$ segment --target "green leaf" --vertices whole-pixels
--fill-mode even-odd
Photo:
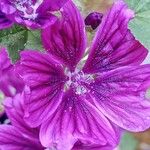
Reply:
[[[14,25],[16,26],[13,26],[13,27],[9,29],[3,30],[0,31],[0,45],[3,46],[7,47],[8,52],[10,57],[13,63],[14,62],[19,58],[19,51],[24,49],[24,44],[26,43],[27,39],[27,32],[28,30],[22,27],[18,26]]]
[[[42,44],[41,41],[41,36],[40,31],[31,31],[25,28],[18,26],[17,27],[16,25],[9,29],[3,30],[0,31],[0,45],[6,47],[7,47],[8,52],[11,59],[13,63],[17,60],[19,59],[19,51],[26,49],[35,50],[43,50]]]
[[[127,3],[129,7],[133,10],[134,10],[135,14],[135,18],[131,20],[129,24],[129,28],[134,35],[136,39],[140,41],[144,46],[150,50],[150,0],[126,0]]]
[[[138,141],[135,140],[133,136],[129,133],[125,133],[123,136],[119,147],[120,147],[120,150],[136,150],[138,142]]]
[[[38,31],[30,31],[29,29],[28,34],[28,38],[26,43],[25,44],[25,49],[41,50],[43,50],[43,48],[41,40],[41,35],[40,31],[36,30]]]

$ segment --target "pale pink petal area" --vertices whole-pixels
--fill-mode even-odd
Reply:
[[[43,148],[37,140],[37,142],[33,141],[32,140],[27,138],[22,134],[21,133],[17,128],[10,125],[1,125],[0,128],[0,149],[3,150],[36,150],[34,149],[39,150],[43,150]]]
[[[144,66],[127,67],[123,67],[106,73],[102,73],[97,76],[95,80],[95,82],[90,84],[89,87],[91,90],[91,98],[94,102],[97,108],[108,118],[114,123],[120,127],[127,130],[135,132],[143,131],[149,128],[150,126],[150,103],[149,99],[146,98],[146,92],[147,90],[150,86],[150,65],[142,65]],[[144,87],[143,83],[145,82],[147,83]]]
[[[73,146],[73,144],[79,140],[83,141],[87,143],[89,142],[92,143],[101,143],[102,146],[107,144],[108,143],[111,145],[115,145],[118,141],[118,136],[114,128],[110,123],[108,119],[89,102],[87,100],[86,95],[76,95],[72,89],[71,89],[65,92],[61,103],[57,109],[46,122],[42,124],[40,132],[40,139],[42,144],[46,147],[54,146],[59,150],[70,150]]]
[[[83,55],[86,47],[86,41],[85,30],[84,21],[79,11],[74,4],[70,1],[69,2],[65,4],[63,8],[61,9],[62,17],[52,25],[47,28],[44,29],[42,33],[42,38],[43,44],[46,50],[53,55],[56,59],[60,61],[67,67],[72,70],[74,70],[78,62],[79,62]]]
[[[59,104],[61,100],[62,95],[62,91],[66,78],[63,72],[63,70],[62,66],[53,59],[50,55],[43,53],[35,51],[31,51],[30,50],[26,51],[21,52],[21,62],[19,67],[19,71],[22,78],[30,89],[24,93],[26,97],[25,104],[26,108],[25,111],[25,119],[30,126],[35,127],[39,126],[40,124],[44,122],[57,107]]]
[[[128,8],[126,4],[121,0],[117,1],[117,3],[116,1],[111,9],[103,19],[103,20],[96,34],[95,38],[91,47],[88,59],[84,67],[84,72],[89,73],[94,73],[106,71],[114,69],[118,67],[129,65],[136,65],[141,63],[145,58],[147,54],[147,49],[138,42],[133,36],[128,28],[128,24],[130,20],[134,17],[134,12]]]

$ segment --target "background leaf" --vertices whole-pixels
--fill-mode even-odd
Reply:
[[[36,30],[38,31],[30,31],[29,29],[28,33],[28,37],[27,40],[25,44],[25,49],[41,50],[43,50],[43,47],[41,41],[41,36],[40,31]]]
[[[135,38],[141,42],[144,46],[150,50],[150,0],[126,0],[127,3],[129,7],[133,10],[134,10],[135,14],[135,18],[131,20],[129,24],[129,28],[130,28],[132,33],[134,34]]]
[[[0,30],[0,46],[8,47],[7,48],[8,52],[11,59],[13,63],[17,60],[19,59],[19,51],[22,50],[27,49],[40,50],[44,49],[42,47],[41,40],[40,31],[31,31],[26,28],[24,28],[20,26],[14,25],[12,28],[3,30]]]
[[[14,62],[19,58],[19,50],[23,50],[24,48],[24,44],[26,43],[27,39],[27,29],[23,28],[24,27],[16,26],[16,25],[12,27],[13,28],[2,30],[0,32],[0,45],[3,46],[7,47],[8,52],[10,57],[13,63]]]
[[[138,142],[136,141],[132,134],[128,133],[125,133],[122,138],[121,141],[120,146],[120,150],[136,150]]]

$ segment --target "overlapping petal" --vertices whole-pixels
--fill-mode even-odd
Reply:
[[[44,149],[40,144],[37,140],[37,142],[33,141],[30,139],[29,139],[22,134],[21,133],[17,128],[10,125],[1,125],[0,128],[0,149],[3,150],[34,150],[34,149],[38,150],[42,150]]]
[[[48,52],[52,54],[56,59],[60,61],[65,65],[66,65],[72,72],[83,55],[86,47],[86,39],[84,25],[84,21],[80,14],[79,10],[76,7],[70,0],[69,2],[65,4],[63,8],[61,9],[62,17],[52,25],[47,28],[44,29],[42,35],[42,40],[45,47]]]
[[[9,119],[10,120],[12,125],[16,127],[21,133],[26,134],[26,137],[31,138],[33,141],[33,138],[38,139],[39,135],[38,136],[39,132],[39,129],[37,128],[32,128],[27,125],[23,118],[24,118],[24,93],[20,94],[18,94],[13,98],[6,98],[4,101],[5,110]]]
[[[48,26],[53,23],[56,19],[56,18],[51,12],[51,11],[55,11],[61,8],[66,1],[67,3],[67,0],[57,0],[53,1],[49,0],[29,0],[25,1],[19,0],[1,0],[0,5],[0,9],[11,21],[28,27],[34,29],[44,28]]]
[[[90,84],[89,87],[91,90],[91,99],[93,99],[96,105],[101,112],[113,122],[119,126],[127,130],[136,132],[140,131],[144,131],[150,127],[150,104],[149,100],[145,97],[146,91],[150,85],[150,65],[143,65],[145,66],[128,67],[124,67],[105,73],[101,73],[97,78],[96,76],[95,82]],[[144,86],[143,84],[144,82],[148,83]]]
[[[74,146],[72,150],[114,150],[114,147],[113,147],[109,145],[101,146],[103,145],[97,144],[84,144],[80,142],[77,142]]]
[[[74,143],[79,140],[83,141],[86,143],[96,143],[100,144],[104,146],[108,143],[110,143],[110,145],[114,145],[118,142],[117,140],[118,136],[113,127],[110,123],[108,119],[105,118],[103,114],[94,107],[91,103],[87,101],[86,95],[76,95],[72,89],[71,89],[64,93],[64,95],[61,103],[57,109],[49,118],[46,122],[42,124],[40,132],[40,137],[42,145],[46,147],[48,147],[54,145],[56,146],[58,150],[70,150],[73,146]]]
[[[0,11],[0,30],[3,29],[11,27],[13,25],[12,21],[11,21],[6,17],[4,13]]]
[[[44,11],[42,10],[56,11],[60,9],[62,6],[63,8],[63,5],[69,0],[44,0],[42,4],[38,10],[40,12]]]
[[[6,96],[10,96],[10,97],[15,95],[17,93],[22,92],[24,85],[23,81],[17,76],[14,70],[14,66],[11,63],[6,50],[5,48],[1,48],[0,51],[0,89]]]
[[[4,100],[4,104],[5,110],[11,122],[11,125],[0,125],[0,149],[3,150],[35,150],[33,149],[39,150],[43,150],[45,149],[41,144],[39,140],[39,128],[30,128],[26,123],[24,120],[24,106],[25,108],[24,101],[24,91],[22,94],[18,94],[13,98],[7,98]],[[24,89],[27,90],[27,88]]]
[[[30,91],[27,91],[26,94],[27,97],[25,102],[26,108],[26,115],[25,117],[27,121],[31,126],[35,127],[39,125],[50,116],[51,113],[56,109],[59,104],[61,100],[63,87],[66,80],[66,78],[63,72],[63,69],[61,65],[53,59],[50,55],[42,53],[35,51],[31,51],[27,50],[29,51],[23,51],[21,54],[21,64],[19,68],[20,72],[22,78],[25,82],[30,88]]]
[[[128,8],[126,4],[121,0],[118,0],[114,5],[105,17],[104,17],[99,29],[96,34],[95,38],[91,47],[89,56],[83,70],[87,73],[93,73],[106,71],[114,69],[118,67],[129,65],[134,65],[139,64],[143,61],[147,54],[147,50],[137,41],[135,39],[128,29],[128,21],[134,17],[134,12]]]

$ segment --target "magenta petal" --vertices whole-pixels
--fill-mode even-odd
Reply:
[[[128,67],[123,67],[106,73],[102,73],[96,78],[95,83],[90,84],[91,90],[91,97],[94,100],[95,104],[102,113],[113,122],[122,128],[126,129],[127,130],[136,132],[143,131],[149,128],[150,126],[150,103],[148,99],[146,97],[146,91],[149,86],[150,88],[150,65],[142,65],[144,66]],[[148,83],[149,83],[149,85],[143,86],[144,81]]]
[[[145,58],[147,54],[147,49],[146,49],[137,41],[135,39],[132,35],[128,29],[128,21],[134,17],[134,12],[128,8],[124,2],[120,0],[116,2],[112,8],[105,17],[102,22],[97,33],[92,45],[88,59],[84,67],[84,72],[89,73],[93,73],[105,71],[114,69],[115,68],[120,66],[133,65],[140,64]]]
[[[10,67],[11,69],[12,63],[11,65],[10,60],[8,56],[7,50],[5,48],[1,48],[0,46],[0,69],[3,70],[9,70]]]
[[[51,13],[51,9],[52,9],[49,4],[49,1],[51,0],[38,1],[40,0],[30,1],[25,1],[19,0],[21,1],[15,0],[1,0],[0,3],[0,9],[5,15],[10,20],[17,23],[25,26],[32,29],[39,29],[44,28],[48,26],[53,23],[56,19],[56,17]],[[66,2],[64,0],[62,4],[60,1],[60,7]],[[55,2],[51,2],[54,7],[56,7],[56,6]],[[52,11],[59,9],[57,8]]]
[[[21,133],[17,128],[9,125],[1,125],[0,128],[0,149],[3,150],[35,150],[33,149],[39,150],[43,150],[42,145],[41,147],[40,143],[33,141],[27,138],[23,135]]]
[[[27,27],[31,29],[42,29],[47,27],[52,24],[56,21],[56,17],[53,15],[49,13],[44,13],[46,14],[41,14],[34,20],[25,19],[20,16],[12,16],[10,17],[13,22],[17,22],[17,23]]]
[[[0,9],[0,30],[3,29],[11,27],[13,24],[8,18],[6,18],[5,14],[3,12],[2,13]]]
[[[81,58],[83,56],[86,45],[86,40],[84,28],[84,21],[81,16],[79,11],[74,4],[71,1],[64,5],[64,6],[62,10],[61,9],[62,17],[61,19],[54,23],[54,24],[43,30],[42,35],[42,39],[44,46],[49,53],[50,53],[56,58],[69,68],[69,69],[74,70],[75,67]]]
[[[62,66],[55,61],[50,55],[42,53],[35,51],[31,51],[27,50],[29,51],[23,51],[21,54],[21,60],[19,68],[21,77],[22,77],[26,84],[30,87],[30,91],[26,92],[25,107],[26,105],[25,114],[25,118],[29,125],[33,127],[36,127],[40,125],[43,121],[47,119],[52,112],[56,109],[61,100],[62,91],[64,83],[66,79],[64,75]]]
[[[116,134],[113,127],[112,126],[108,120],[90,103],[86,100],[85,95],[79,96],[81,95],[76,95],[71,89],[65,93],[64,94],[62,101],[57,109],[51,116],[47,121],[42,124],[40,132],[40,138],[41,142],[45,147],[49,147],[54,145],[56,146],[58,150],[70,150],[73,146],[74,143],[79,140],[87,142],[96,143],[101,143],[101,145],[105,145],[108,141],[111,145],[116,145]]]
[[[4,102],[5,110],[11,122],[11,124],[17,128],[18,128],[18,130],[24,134],[26,134],[27,137],[33,139],[33,138],[38,139],[38,135],[39,131],[38,129],[31,128],[27,125],[23,119],[24,115],[24,104],[23,106],[24,101],[24,97],[23,93],[21,96],[21,94],[17,94],[14,98],[6,98]]]
[[[84,144],[80,142],[77,142],[71,150],[114,150],[114,147],[113,147],[109,145],[101,146],[103,145],[97,144]]]
[[[24,85],[23,81],[17,76],[14,70],[14,66],[11,63],[6,49],[4,48],[0,48],[0,89],[6,96],[10,96],[10,97],[15,95],[16,93],[21,92],[22,92]]]
[[[47,10],[52,11],[56,11],[60,9],[62,6],[63,8],[63,5],[69,0],[44,0],[44,1],[38,10],[39,12],[43,12],[44,9],[44,11]]]

